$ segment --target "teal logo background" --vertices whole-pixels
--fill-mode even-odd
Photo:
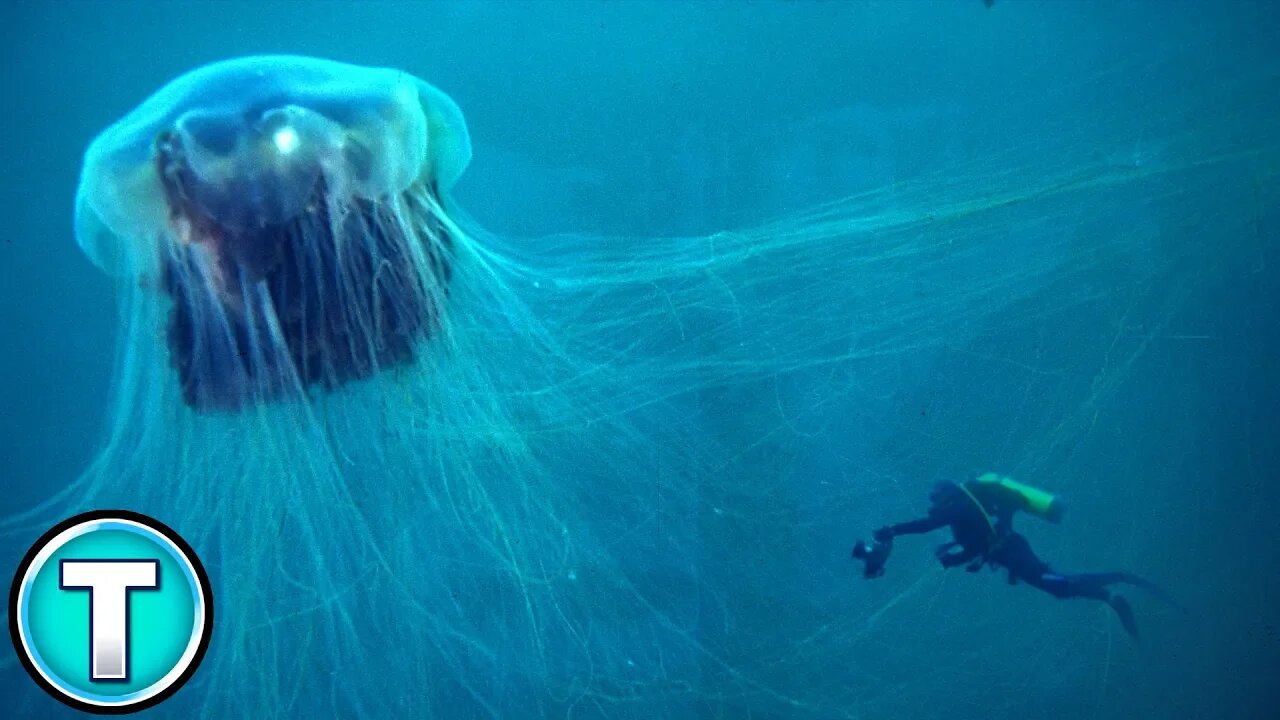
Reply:
[[[101,713],[133,712],[155,704],[170,696],[193,674],[207,648],[212,624],[212,598],[205,572],[190,547],[168,527],[148,517],[126,511],[101,511],[73,517],[50,530],[30,549],[14,580],[10,600],[11,631],[17,652],[35,681],[61,701],[83,710]],[[133,590],[128,593],[128,680],[90,680],[90,591],[60,588],[60,564],[61,560],[157,560],[159,587]]]

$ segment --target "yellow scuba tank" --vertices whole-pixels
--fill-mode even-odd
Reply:
[[[1020,483],[1010,478],[993,473],[987,473],[976,478],[978,483],[997,485],[1009,492],[1010,496],[1016,497],[1021,510],[1054,523],[1059,523],[1062,519],[1065,508],[1063,501],[1051,493]]]

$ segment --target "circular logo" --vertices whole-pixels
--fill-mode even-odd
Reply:
[[[80,710],[103,714],[130,713],[155,705],[175,693],[195,671],[208,648],[214,616],[209,578],[191,547],[169,527],[150,517],[129,511],[93,511],[67,519],[46,532],[27,552],[15,575],[9,598],[10,633],[19,657],[33,679],[55,698]]]

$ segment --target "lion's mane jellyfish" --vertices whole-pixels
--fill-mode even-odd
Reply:
[[[89,149],[77,201],[78,237],[85,251],[103,268],[118,268],[152,284],[172,303],[164,335],[184,401],[195,409],[237,411],[256,403],[301,395],[313,386],[328,389],[413,359],[415,344],[430,334],[443,307],[450,274],[450,236],[439,218],[441,198],[469,162],[470,146],[458,109],[446,96],[407,74],[311,60],[256,58],[208,67],[175,81],[100,136]]]
[[[691,657],[677,624],[658,623],[609,544],[650,512],[636,503],[648,440],[626,418],[629,408],[655,401],[644,387],[616,393],[616,369],[584,347],[638,334],[618,324],[603,332],[552,333],[518,291],[550,290],[557,282],[537,252],[519,256],[507,243],[465,227],[448,196],[472,153],[461,113],[446,95],[406,73],[296,57],[256,57],[213,64],[177,78],[96,138],[87,151],[76,206],[76,238],[87,255],[116,281],[122,326],[107,444],[86,474],[52,503],[83,507],[124,506],[165,519],[197,548],[217,585],[218,627],[200,679],[182,693],[213,712],[261,716],[264,712],[385,716],[425,709],[442,715],[552,713],[604,688],[623,693],[665,679],[656,655]],[[589,330],[576,315],[613,280],[566,284],[565,326]],[[583,452],[582,442],[601,443],[602,453]]]
[[[120,332],[104,443],[85,472],[39,507],[0,520],[5,537],[33,537],[54,521],[79,510],[119,506],[155,516],[185,536],[210,570],[218,618],[210,651],[194,680],[168,702],[212,717],[738,717],[751,710],[784,717],[890,716],[897,692],[867,693],[882,669],[860,647],[897,647],[877,621],[895,602],[849,602],[847,547],[831,548],[870,507],[904,506],[915,481],[971,461],[1062,478],[1107,402],[1195,288],[1230,268],[1201,237],[1250,237],[1256,224],[1247,209],[1209,210],[1197,202],[1239,177],[1259,177],[1256,197],[1274,199],[1275,163],[1264,114],[1222,112],[1262,97],[1244,80],[1204,101],[1194,84],[1142,99],[1142,118],[1160,118],[1161,156],[1139,165],[1106,160],[1134,141],[1117,108],[1084,102],[1036,140],[975,150],[970,162],[912,176],[757,227],[699,237],[624,239],[567,235],[519,241],[482,232],[450,198],[472,152],[461,112],[445,94],[406,73],[296,57],[260,57],[216,63],[173,80],[91,143],[76,202],[76,239],[116,285]],[[955,658],[974,667],[991,659],[975,654]]]

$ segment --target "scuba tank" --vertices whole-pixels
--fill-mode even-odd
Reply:
[[[975,482],[981,485],[996,486],[1006,491],[1006,495],[1016,503],[1019,509],[1053,523],[1061,522],[1065,509],[1062,499],[1050,493],[1018,482],[1010,478],[993,473],[987,473],[978,477]]]

